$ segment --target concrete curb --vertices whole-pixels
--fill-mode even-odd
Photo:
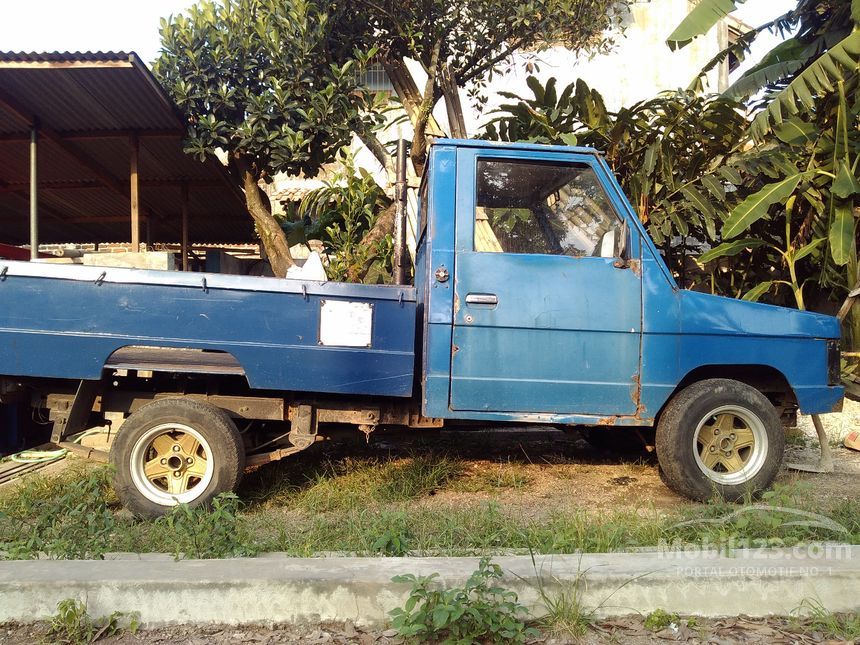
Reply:
[[[207,624],[289,623],[351,620],[360,625],[380,625],[386,621],[390,610],[403,604],[410,587],[390,581],[397,574],[439,575],[445,585],[462,585],[476,567],[478,558],[290,558],[278,553],[251,559],[170,561],[160,557],[131,556],[103,561],[0,561],[0,621],[32,622],[53,616],[58,601],[74,597],[86,601],[90,615],[103,616],[115,611],[138,611],[142,623],[150,626],[182,623]],[[704,616],[747,615],[751,616],[786,615],[812,599],[833,612],[860,612],[860,547],[827,544],[793,549],[737,550],[729,556],[715,552],[663,552],[538,556],[534,563],[528,555],[493,558],[505,571],[504,585],[518,593],[521,601],[537,616],[544,611],[537,588],[540,581],[549,595],[578,590],[581,604],[601,617],[648,612],[661,608],[674,612]]]

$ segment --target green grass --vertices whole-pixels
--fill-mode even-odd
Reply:
[[[506,489],[520,490],[526,488],[534,480],[528,473],[525,465],[507,462],[478,467],[477,471],[468,475],[458,478],[449,488],[455,491],[470,493],[483,492],[495,492]]]
[[[336,461],[326,461],[316,465],[306,472],[298,471],[293,464],[279,464],[275,468],[261,469],[252,474],[243,484],[240,496],[250,501],[252,506],[277,507],[300,510],[309,513],[320,513],[366,507],[370,505],[410,501],[432,494],[460,476],[463,466],[461,462],[443,457],[416,456],[398,461],[346,458]]]
[[[571,581],[562,581],[554,577],[549,576],[543,571],[538,568],[533,556],[533,565],[536,571],[537,590],[544,612],[538,621],[541,627],[555,634],[569,637],[578,642],[584,637],[594,620],[596,607],[587,607],[581,599],[585,589],[585,575],[582,571]]]
[[[828,611],[820,602],[813,600],[806,600],[798,607],[794,614],[803,615],[803,619],[795,617],[795,629],[818,632],[829,638],[850,642],[860,641],[860,614],[839,614]]]
[[[0,549],[7,557],[26,558],[44,554],[56,558],[99,557],[109,551],[164,552],[210,557],[271,551],[306,557],[318,553],[461,555],[528,552],[543,553],[606,552],[659,545],[680,546],[691,543],[719,548],[751,546],[788,546],[811,541],[837,541],[860,544],[860,501],[841,499],[823,507],[812,503],[808,489],[798,484],[778,487],[757,503],[818,513],[845,527],[844,533],[816,525],[802,526],[789,511],[742,511],[749,506],[722,503],[682,504],[669,512],[646,507],[598,511],[583,508],[563,511],[535,508],[526,516],[518,506],[506,506],[491,497],[502,491],[517,489],[527,498],[534,468],[512,462],[469,469],[464,462],[442,456],[420,455],[390,460],[353,458],[320,462],[302,471],[297,461],[259,470],[246,478],[237,500],[225,501],[216,519],[199,510],[183,515],[184,509],[173,514],[171,520],[141,521],[121,511],[109,483],[111,473],[105,468],[75,468],[55,477],[32,476],[21,486],[0,496]],[[562,467],[546,466],[547,477]]]

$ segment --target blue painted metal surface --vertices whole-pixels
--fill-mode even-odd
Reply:
[[[214,350],[232,354],[242,366],[252,388],[326,393],[411,396],[414,378],[415,292],[413,288],[322,283],[263,278],[58,265],[14,263],[0,263],[8,269],[0,285],[0,364],[5,375],[81,379],[99,379],[108,356],[123,346],[149,346]],[[322,300],[340,300],[373,304],[372,346],[368,348],[319,346],[320,305]]]
[[[642,398],[644,408],[652,412],[658,411],[683,378],[697,368],[712,365],[763,366],[775,369],[785,377],[795,392],[801,411],[808,413],[827,413],[843,398],[843,387],[828,387],[826,339],[840,337],[839,321],[829,316],[670,288],[657,266],[663,262],[648,250],[643,263],[644,290],[643,303],[644,316]]]
[[[475,190],[459,190],[457,209],[455,298],[459,305],[454,316],[451,404],[452,410],[483,410],[497,412],[526,412],[581,413],[601,415],[635,415],[638,403],[638,381],[641,332],[641,281],[637,271],[613,267],[613,258],[475,252],[474,243]],[[458,150],[457,186],[475,186],[477,159],[519,159],[524,153],[521,149],[490,150],[466,147]],[[563,163],[577,162],[592,166],[604,184],[603,170],[593,156],[541,150],[528,152],[533,159]],[[499,300],[496,306],[467,303],[467,294],[493,294]]]
[[[448,407],[450,380],[452,321],[453,317],[453,292],[451,280],[440,282],[433,277],[437,269],[444,268],[453,276],[455,255],[454,238],[455,226],[454,215],[456,208],[456,148],[436,145],[432,147],[430,166],[432,170],[425,174],[428,191],[428,213],[421,213],[422,223],[426,218],[426,230],[421,239],[417,257],[422,260],[416,267],[416,282],[426,295],[421,299],[424,310],[424,380],[423,407],[425,415],[440,418],[450,417],[451,413]]]
[[[441,140],[431,150],[429,192],[437,198],[430,203],[427,248],[442,248],[420,277],[434,287],[433,270],[443,262],[455,278],[456,295],[448,288],[430,304],[426,340],[428,370],[424,404],[425,414],[433,417],[506,421],[627,425],[650,424],[687,374],[702,368],[762,366],[778,370],[793,388],[802,412],[827,413],[843,398],[843,388],[828,385],[826,339],[840,338],[839,324],[833,317],[679,290],[604,160],[593,149]],[[473,252],[472,247],[476,156],[594,163],[616,210],[629,224],[631,257],[640,261],[640,278],[629,269],[615,269],[605,259]],[[469,292],[498,293],[497,308],[466,307],[463,298]],[[445,158],[446,172],[437,174],[437,159]],[[456,172],[450,169],[451,160],[456,159]],[[454,318],[454,331],[445,323]],[[452,376],[444,380],[446,367]]]
[[[415,289],[229,276],[0,262],[0,331],[0,364],[5,375],[85,379],[99,378],[108,355],[122,346],[190,347],[229,352],[240,362],[253,389],[408,397],[414,393],[416,344],[423,353],[420,370],[423,414],[436,418],[621,425],[649,425],[687,374],[704,367],[766,366],[784,374],[805,413],[828,412],[842,399],[842,388],[828,386],[826,340],[840,337],[835,318],[679,290],[605,162],[595,151],[584,148],[440,140],[431,149],[419,218]],[[472,242],[475,196],[475,163],[478,156],[588,163],[595,169],[616,211],[628,224],[631,268],[614,267],[611,259],[474,252]],[[319,347],[319,302],[327,298],[374,304],[373,340],[371,348]],[[465,305],[466,293],[497,293],[498,306]],[[439,268],[448,272],[448,281],[434,277]]]

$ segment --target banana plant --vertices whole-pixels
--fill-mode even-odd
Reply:
[[[756,222],[769,216],[775,205],[791,202],[793,210],[801,220],[795,246],[815,236],[822,240],[819,282],[824,285],[833,283],[833,268],[845,268],[844,280],[836,280],[836,285],[850,289],[857,280],[857,253],[855,201],[860,193],[857,171],[860,160],[860,136],[855,125],[860,117],[860,104],[849,106],[844,83],[839,82],[832,106],[823,101],[818,108],[818,123],[806,122],[796,116],[780,125],[774,134],[780,142],[765,149],[771,155],[783,154],[782,160],[793,162],[776,165],[775,181],[767,182],[732,209],[721,231],[722,239],[728,240],[748,231]],[[762,172],[753,155],[742,154],[732,160],[735,169],[753,179]]]
[[[825,238],[815,238],[797,249],[793,244],[791,211],[797,196],[792,194],[787,200],[785,212],[785,242],[783,246],[760,239],[746,238],[723,243],[698,257],[697,262],[705,268],[710,268],[712,286],[714,282],[714,271],[718,270],[717,260],[724,257],[736,256],[744,252],[764,247],[773,251],[781,260],[788,272],[787,279],[776,278],[762,281],[743,293],[742,300],[757,301],[775,287],[784,286],[788,287],[798,309],[806,309],[803,291],[805,285],[811,278],[802,279],[798,270],[799,262],[812,254],[825,242]]]
[[[817,296],[828,295],[836,303],[859,284],[857,222],[860,217],[858,171],[860,156],[860,99],[858,95],[858,72],[860,65],[860,0],[798,0],[795,8],[754,29],[710,61],[709,69],[732,54],[744,56],[760,33],[769,29],[787,37],[725,90],[724,97],[746,101],[756,113],[746,138],[728,164],[742,177],[737,192],[742,198],[731,210],[720,232],[722,243],[700,258],[709,266],[732,266],[731,280],[738,296],[779,298],[779,285],[790,286],[797,306],[803,305],[803,284],[817,282]],[[670,36],[667,45],[676,50],[706,32],[738,5],[740,0],[702,0]],[[846,333],[855,346],[860,342],[860,316],[856,311],[847,321]],[[750,271],[750,267],[769,262],[774,278],[765,271]],[[779,212],[787,219],[784,237],[777,232]],[[711,272],[712,283],[723,277]],[[692,85],[701,87],[701,75]]]
[[[855,74],[860,63],[860,0],[799,0],[796,8],[751,30],[716,56],[693,82],[692,87],[700,90],[702,75],[733,54],[742,58],[763,31],[776,31],[783,35],[793,32],[797,33],[775,47],[756,65],[750,69],[726,91],[726,95],[735,98],[746,98],[766,89],[765,108],[753,122],[753,132],[759,139],[784,120],[787,115],[806,114],[815,111],[815,99],[833,91],[836,84]],[[688,14],[666,40],[671,49],[680,49],[707,32],[745,0],[701,0]]]

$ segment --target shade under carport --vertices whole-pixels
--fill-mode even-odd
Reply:
[[[133,169],[136,160],[140,241],[182,243],[183,203],[187,204],[188,234],[191,241],[238,243],[255,241],[254,230],[240,194],[217,159],[199,160],[183,152],[182,142],[185,126],[178,110],[136,53],[93,53],[0,53],[0,243],[27,244],[30,240],[30,164],[31,134],[35,125],[37,136],[38,240],[43,243],[132,241],[132,214],[135,204]]]

